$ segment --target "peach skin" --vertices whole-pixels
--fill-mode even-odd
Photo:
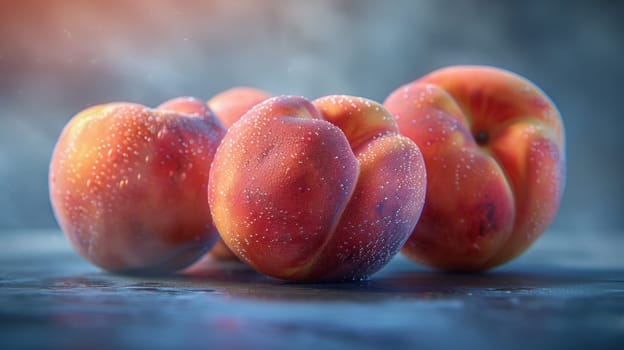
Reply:
[[[344,96],[327,96],[311,102],[301,97],[279,96],[267,100],[253,108],[231,127],[216,153],[210,175],[208,197],[215,224],[227,246],[241,259],[260,272],[277,278],[301,281],[328,281],[365,279],[385,265],[399,250],[413,229],[422,210],[426,181],[424,163],[418,147],[409,139],[399,134],[395,121],[381,105],[363,98]]]
[[[218,237],[211,218],[205,194],[211,162],[225,131],[202,100],[190,98],[180,98],[166,102],[155,110],[129,103],[113,103],[91,107],[76,115],[64,128],[53,152],[49,172],[50,199],[58,223],[76,251],[85,259],[106,270],[130,273],[158,273],[175,271],[192,263],[211,247]]]
[[[212,97],[207,103],[210,109],[214,112],[216,116],[227,129],[237,121],[250,109],[257,104],[269,98],[269,94],[256,88],[242,86],[244,87],[235,87],[224,91]],[[209,255],[219,260],[236,260],[237,258],[221,240],[220,238],[209,252]]]
[[[439,269],[459,271],[476,271],[488,269],[504,263],[521,254],[545,231],[556,215],[561,199],[565,181],[565,146],[562,120],[552,101],[534,84],[516,74],[496,68],[481,66],[456,66],[438,70],[397,89],[387,98],[384,105],[396,119],[401,133],[416,142],[423,152],[428,174],[427,200],[420,220],[402,251],[412,260]]]

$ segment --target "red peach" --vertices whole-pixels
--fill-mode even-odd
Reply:
[[[49,183],[51,203],[59,225],[77,252],[87,260],[104,269],[120,272],[169,272],[187,266],[201,256],[219,236],[213,225],[205,195],[211,161],[225,131],[202,101],[190,98],[179,98],[165,103],[157,109],[150,109],[140,105],[127,103],[106,104],[89,108],[76,115],[65,127],[55,147],[50,164]]]
[[[251,87],[234,87],[218,94],[209,99],[207,103],[208,107],[212,110],[225,127],[228,128],[237,121],[250,109],[257,104],[271,97],[264,91]],[[235,256],[220,238],[209,253],[213,257],[219,260],[237,260],[236,254]]]
[[[428,173],[427,201],[420,220],[402,252],[415,261],[440,269],[466,271],[484,270],[504,263],[521,254],[545,231],[554,218],[559,206],[565,182],[565,157],[564,132],[561,118],[552,101],[534,84],[516,74],[496,68],[477,66],[457,66],[439,70],[399,88],[388,97],[384,104],[397,120],[400,131],[418,144],[422,150]]]
[[[423,160],[418,148],[412,141],[400,135],[393,119],[381,105],[366,99],[346,96],[328,96],[311,102],[301,97],[281,96],[269,99],[253,108],[231,127],[216,153],[210,175],[208,196],[215,224],[228,247],[241,259],[260,272],[280,279],[316,281],[363,279],[380,269],[399,251],[418,220],[424,201],[426,179]]]

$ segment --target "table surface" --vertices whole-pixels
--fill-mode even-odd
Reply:
[[[448,274],[423,269],[399,256],[368,281],[338,284],[305,284],[284,282],[259,275],[241,263],[227,263],[204,260],[195,276],[135,277],[116,275],[99,270],[77,257],[59,231],[0,231],[0,349],[158,349],[171,348],[282,349],[305,348],[331,349],[426,348],[498,349],[561,348],[624,349],[624,259],[621,255],[624,240],[620,234],[612,234],[601,241],[583,234],[548,233],[525,255],[513,262],[488,273],[476,274]]]

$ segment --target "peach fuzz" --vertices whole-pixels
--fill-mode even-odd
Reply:
[[[253,108],[231,127],[217,151],[210,174],[208,197],[215,224],[227,246],[241,259],[260,272],[281,279],[304,281],[358,280],[366,278],[384,266],[399,250],[416,224],[423,206],[426,180],[423,159],[417,146],[409,139],[400,135],[393,119],[380,104],[362,98],[345,96],[327,96],[311,102],[301,97],[281,96],[269,99]]]
[[[428,179],[427,200],[420,220],[402,251],[412,260],[440,269],[460,271],[480,271],[500,265],[520,255],[544,232],[553,220],[560,204],[565,182],[565,152],[564,131],[561,117],[552,101],[533,83],[513,73],[492,67],[478,66],[457,66],[441,69],[399,88],[388,97],[384,105],[394,116],[401,132],[420,146],[426,163]]]
[[[207,103],[208,107],[214,112],[216,116],[227,129],[237,121],[250,109],[257,104],[271,97],[268,93],[256,88],[244,86],[239,86],[223,91],[209,99]],[[209,255],[219,260],[237,260],[237,258],[221,240],[220,238],[210,251]]]
[[[104,269],[117,272],[142,272],[157,273],[174,271],[192,263],[211,247],[219,236],[212,222],[205,193],[212,159],[225,131],[202,100],[190,98],[179,98],[166,102],[155,110],[133,103],[111,103],[88,108],[71,119],[62,132],[53,152],[49,172],[49,186],[51,203],[59,225],[75,249],[83,258]]]

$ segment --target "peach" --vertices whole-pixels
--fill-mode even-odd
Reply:
[[[267,100],[253,108],[231,127],[217,150],[210,174],[208,197],[214,221],[225,243],[238,257],[261,273],[281,279],[304,281],[356,280],[366,278],[384,266],[399,250],[415,226],[423,206],[426,180],[423,158],[418,148],[409,138],[399,135],[396,122],[380,104],[362,98],[345,96],[327,96],[311,102],[301,97],[279,96]]]
[[[257,104],[269,98],[270,94],[256,88],[243,86],[241,87],[235,87],[224,91],[212,97],[207,103],[210,109],[214,112],[216,116],[227,129],[237,121],[250,109]],[[233,260],[237,259],[236,257],[223,242],[220,238],[208,254],[213,257],[219,260]]]
[[[513,73],[496,68],[480,66],[457,66],[441,69],[399,88],[388,97],[384,105],[396,119],[400,131],[419,145],[423,153],[428,175],[427,200],[420,220],[402,252],[414,261],[444,270],[473,271],[485,270],[504,263],[521,254],[544,232],[553,220],[559,207],[565,180],[565,156],[564,131],[561,117],[552,101],[533,83]]]
[[[241,86],[242,87],[235,87],[224,91],[214,96],[207,101],[208,105],[225,127],[228,128],[241,118],[247,111],[257,104],[271,97],[267,92],[257,89],[257,88]]]
[[[214,154],[225,131],[202,100],[190,98],[179,98],[167,102],[155,109],[129,103],[114,103],[95,106],[82,111],[65,126],[54,149],[49,170],[49,186],[51,203],[59,225],[75,249],[83,258],[104,269],[119,272],[170,272],[189,265],[209,249],[218,237],[210,215],[206,194],[209,171]]]

